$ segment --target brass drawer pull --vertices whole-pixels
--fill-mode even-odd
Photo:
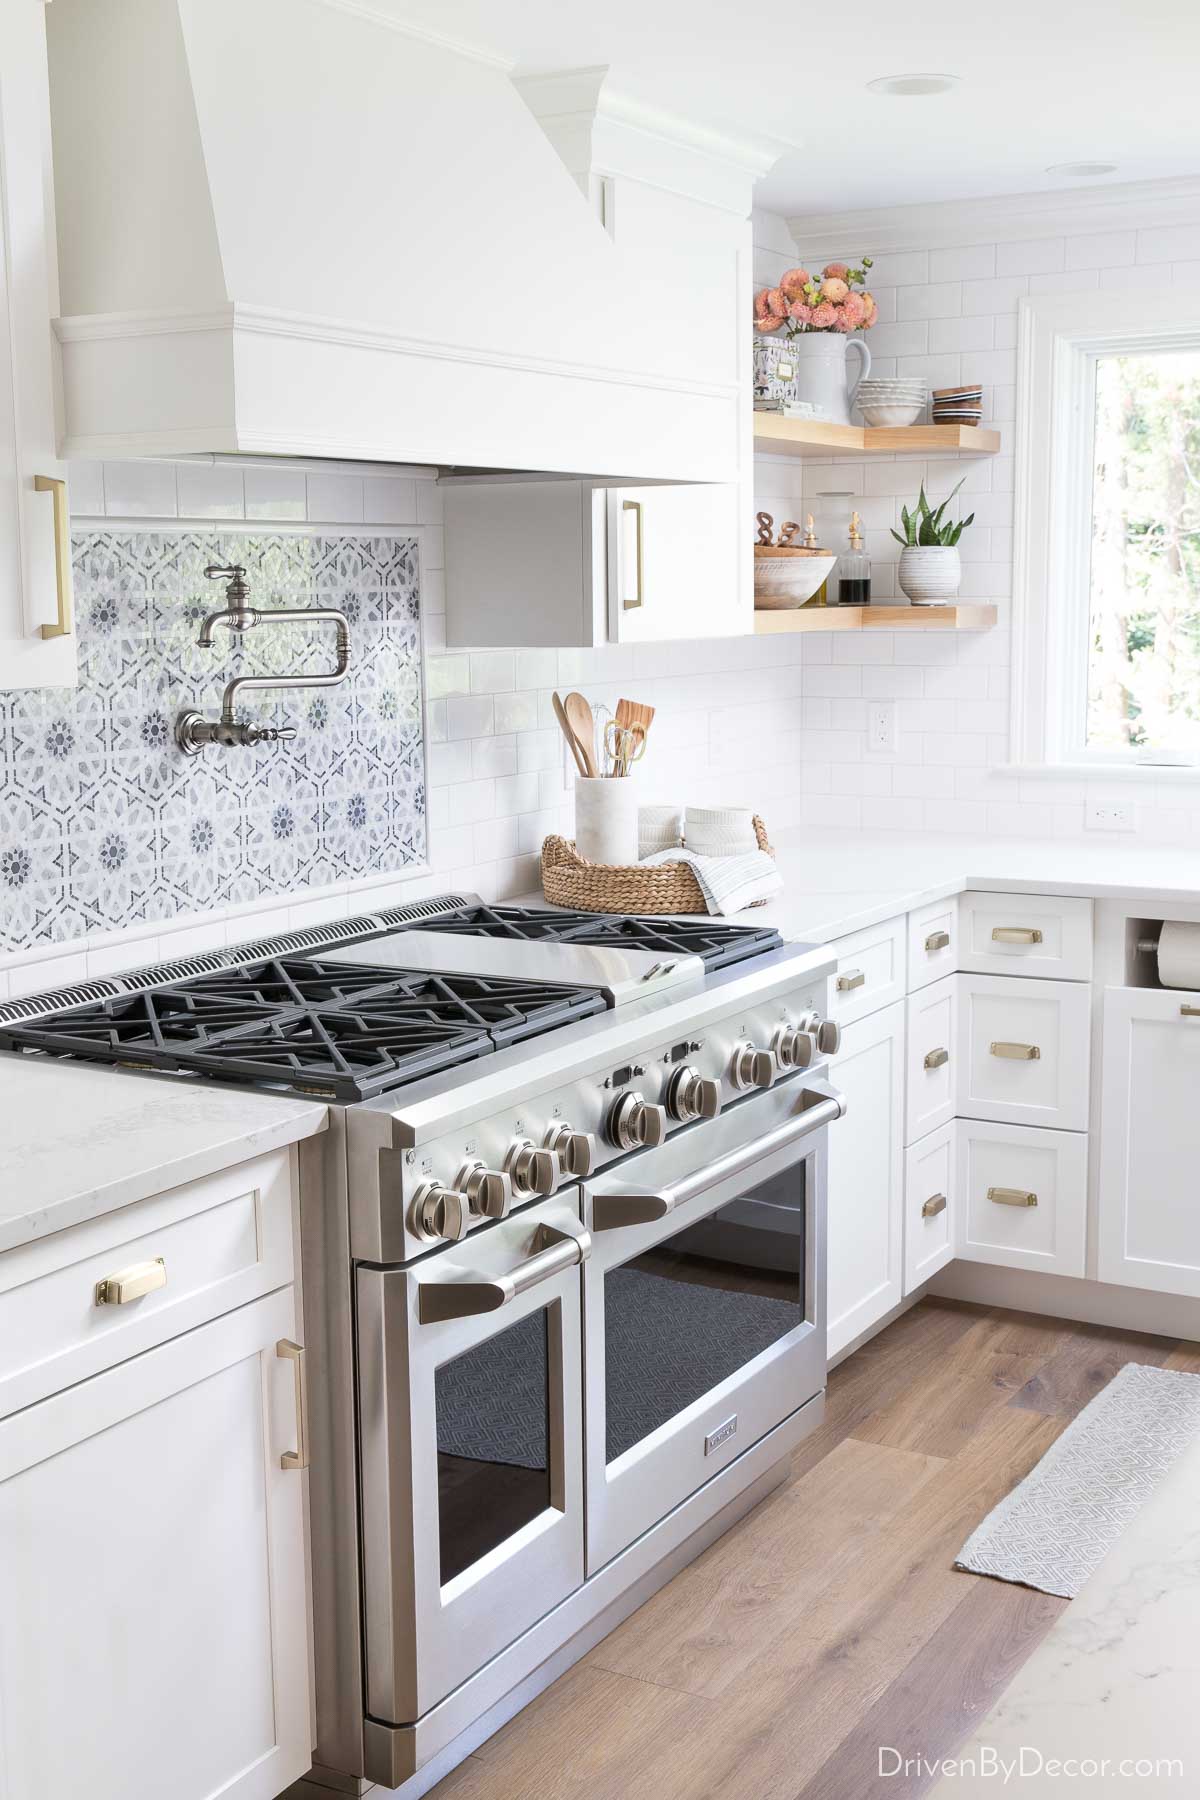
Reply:
[[[303,1470],[309,1466],[305,1353],[304,1348],[290,1340],[280,1339],[276,1346],[276,1356],[293,1361],[297,1431],[297,1450],[283,1453],[280,1458],[280,1467],[285,1470]]]
[[[41,637],[46,640],[69,635],[72,630],[72,569],[66,480],[38,475],[34,477],[34,492],[51,493],[53,501],[53,527],[55,554],[57,601],[57,617],[54,625],[43,625],[39,628]]]
[[[1180,1008],[1180,1015],[1186,1017],[1200,1017],[1200,1007],[1195,1006],[1184,1003]]]
[[[1033,1044],[1003,1041],[993,1041],[990,1045],[990,1054],[1002,1059],[1029,1061],[1040,1060],[1041,1056],[1040,1046]]]
[[[836,987],[838,991],[845,992],[862,987],[866,982],[866,974],[860,970],[854,970],[838,976],[836,980]]]
[[[162,1257],[133,1265],[100,1281],[95,1288],[95,1304],[99,1306],[111,1304],[125,1305],[165,1286],[167,1281],[164,1259]]]
[[[948,947],[951,941],[950,934],[944,930],[937,930],[926,937],[924,945],[926,952],[931,954],[941,949]]]
[[[932,1071],[947,1064],[949,1060],[949,1051],[943,1047],[938,1047],[928,1052],[924,1058],[924,1066],[927,1071]]]
[[[1035,928],[998,926],[993,928],[991,935],[993,941],[999,943],[1034,945],[1044,942],[1042,930]]]
[[[948,1202],[946,1194],[938,1192],[931,1196],[923,1203],[921,1210],[923,1218],[934,1218],[946,1210]]]
[[[987,1199],[993,1203],[1010,1206],[1031,1208],[1038,1206],[1038,1196],[1035,1192],[1003,1187],[988,1187],[987,1192]]]
[[[623,596],[622,603],[623,610],[631,610],[641,608],[644,603],[644,530],[643,507],[641,502],[625,499],[622,503],[623,514],[631,512],[635,515],[636,549],[636,596],[632,599],[627,594]]]

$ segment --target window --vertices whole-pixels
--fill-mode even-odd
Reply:
[[[1200,766],[1200,292],[1179,290],[1154,310],[1170,327],[1129,329],[1127,301],[1119,292],[1025,301],[1022,306],[1020,372],[1023,417],[1018,447],[1014,639],[1014,759],[1023,763],[1137,767]]]

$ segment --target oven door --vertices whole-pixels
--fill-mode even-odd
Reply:
[[[572,1197],[549,1200],[406,1269],[357,1268],[363,1601],[368,1714],[388,1724],[412,1723],[583,1582],[583,1522],[580,1265],[590,1248]]]
[[[826,1126],[844,1110],[842,1099],[826,1084],[807,1077],[767,1092],[584,1185],[584,1219],[594,1238],[584,1277],[587,1570],[591,1575],[825,1387],[825,1226]]]

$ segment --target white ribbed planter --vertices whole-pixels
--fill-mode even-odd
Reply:
[[[958,546],[905,546],[901,552],[897,581],[902,591],[914,605],[933,605],[946,603],[957,595],[963,577]]]

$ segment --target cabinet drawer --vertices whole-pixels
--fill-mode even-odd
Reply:
[[[1056,898],[1034,895],[969,892],[960,897],[958,969],[968,972],[992,973],[1009,972],[1026,976],[1084,981],[1090,980],[1092,968],[1092,900],[1083,898]]]
[[[907,1070],[906,1143],[913,1143],[954,1118],[956,1109],[956,1087],[959,1069],[959,1043],[957,979],[953,974],[909,997],[907,1004]]]
[[[964,1117],[1069,1130],[1087,1130],[1091,988],[1082,984],[1000,976],[958,976],[961,1057],[958,1084],[958,1113]]]
[[[836,940],[832,946],[838,956],[838,968],[831,985],[830,1015],[844,1025],[905,997],[905,975],[906,919],[900,917]]]
[[[961,1121],[957,1124],[957,1185],[959,1218],[955,1253],[963,1259],[1081,1277],[1085,1271],[1087,1134]]]
[[[904,1247],[904,1294],[908,1294],[953,1259],[955,1252],[957,1166],[955,1148],[955,1128],[952,1122],[931,1133],[905,1152]]]
[[[0,1416],[6,1415],[292,1281],[292,1152],[283,1149],[6,1253],[0,1264]]]
[[[956,971],[958,967],[958,901],[956,895],[945,900],[933,903],[908,915],[908,942],[907,955],[908,989],[913,992]]]

